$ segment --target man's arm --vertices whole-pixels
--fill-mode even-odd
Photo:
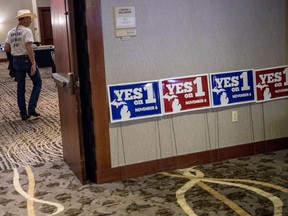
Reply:
[[[26,44],[25,42],[26,51],[27,49],[27,54],[30,60],[32,65],[31,68],[31,75],[33,76],[35,74],[36,68],[36,64],[34,54],[33,45],[32,47],[32,42],[27,42]]]
[[[9,43],[6,42],[4,47],[4,51],[7,52],[11,53],[9,52],[11,52],[11,48]]]

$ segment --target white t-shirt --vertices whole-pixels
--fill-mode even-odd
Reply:
[[[9,43],[11,48],[11,53],[13,56],[26,55],[27,55],[27,51],[25,45],[25,43],[30,42],[34,43],[34,40],[32,32],[29,28],[19,25],[20,26],[15,27],[8,32],[6,40],[6,43]]]

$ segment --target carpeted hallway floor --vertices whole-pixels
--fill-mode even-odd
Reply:
[[[26,121],[21,120],[17,105],[16,92],[16,83],[13,79],[9,77],[7,68],[9,64],[1,62],[0,65],[0,125],[1,129],[0,148],[0,171],[6,170],[15,167],[42,163],[48,161],[57,160],[62,158],[62,152],[60,128],[59,114],[57,89],[51,77],[51,68],[41,68],[41,73],[43,86],[38,105],[37,110],[43,116],[39,118],[31,118]],[[32,84],[27,75],[26,90],[26,101],[29,100]]]
[[[0,216],[25,216],[60,215],[103,216],[107,215],[124,216],[175,216],[183,215],[200,216],[232,216],[236,215],[271,216],[288,216],[288,150],[274,152],[267,154],[224,161],[166,173],[161,173],[132,179],[125,181],[98,185],[91,183],[82,186],[62,159],[62,154],[57,95],[57,90],[51,78],[51,72],[49,68],[41,69],[43,81],[43,89],[38,109],[43,116],[25,121],[20,120],[16,103],[15,81],[8,77],[7,63],[0,63],[0,163]]]

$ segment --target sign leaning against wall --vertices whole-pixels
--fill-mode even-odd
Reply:
[[[257,96],[257,102],[263,102],[277,99],[286,98],[288,97],[288,66],[278,66],[280,67],[267,68],[265,69],[255,70],[255,84]]]
[[[254,74],[253,68],[248,70],[244,70],[227,72],[211,73],[210,76],[210,89],[212,101],[212,107],[220,107],[246,103],[255,102]]]
[[[129,121],[129,120],[160,116],[162,115],[162,111],[160,98],[159,81],[145,81],[147,82],[130,83],[114,85],[108,85],[109,106],[110,110],[110,116],[111,122]]]
[[[198,75],[183,77],[164,79],[160,81],[161,89],[162,90],[161,94],[162,98],[163,110],[164,114],[171,114],[188,111],[201,109],[210,108],[210,102],[209,81],[208,74],[201,74],[203,75]]]

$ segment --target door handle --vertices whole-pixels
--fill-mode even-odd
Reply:
[[[53,76],[54,81],[58,87],[63,87],[68,89],[69,94],[74,95],[75,93],[74,87],[75,83],[74,73],[68,73],[68,77],[66,77],[58,73],[52,73],[52,78]]]

